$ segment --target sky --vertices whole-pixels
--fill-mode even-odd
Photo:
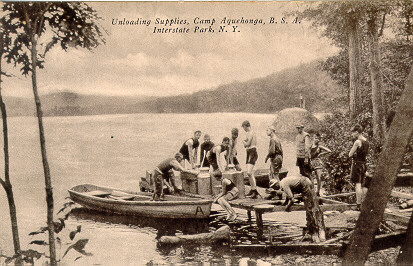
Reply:
[[[70,91],[86,94],[128,96],[167,96],[190,93],[207,89],[213,89],[222,84],[245,81],[266,76],[286,68],[292,67],[318,59],[322,59],[337,53],[337,49],[327,39],[321,38],[319,33],[310,27],[310,22],[299,19],[294,23],[295,17],[286,17],[285,14],[292,11],[302,11],[307,6],[315,3],[293,2],[90,2],[89,5],[93,7],[103,19],[99,22],[108,33],[105,37],[107,43],[91,51],[71,48],[66,52],[56,46],[47,54],[45,68],[38,72],[38,87],[41,94],[59,91]],[[23,77],[14,69],[15,77],[4,79],[3,92],[5,96],[24,96],[29,98],[32,94],[30,77]],[[158,29],[188,29],[187,33],[154,33],[154,27]],[[150,24],[120,25],[116,22],[125,20],[151,22]],[[156,23],[157,19],[161,21],[172,20],[185,23],[168,26]],[[228,20],[255,20],[257,25],[242,23],[228,24]],[[224,32],[218,32],[221,26],[225,26]],[[202,28],[208,28],[207,32],[200,32]],[[278,24],[270,23],[272,17]],[[210,25],[214,32],[208,32]],[[283,16],[286,22],[282,23]],[[195,32],[196,27],[200,28]]]

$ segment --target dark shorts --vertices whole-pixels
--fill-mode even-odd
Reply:
[[[209,167],[210,165],[210,164],[207,158],[202,162],[201,168],[202,167]]]
[[[212,156],[208,156],[207,159],[209,163],[212,168],[211,176],[212,175],[214,177],[220,177],[222,176],[222,172],[220,170],[216,159],[215,156],[211,157]]]
[[[240,164],[238,160],[237,161],[237,157],[234,156],[232,159],[232,163],[235,165],[239,165]]]
[[[351,167],[351,172],[350,177],[351,175],[351,181],[354,183],[361,183],[362,185],[362,186],[366,187],[366,164],[365,162],[357,162],[353,161]]]
[[[283,158],[281,155],[277,155],[275,158],[271,158],[270,161],[271,162],[270,167],[270,174],[269,178],[272,179],[277,178],[279,181],[279,173],[282,167],[282,164]]]
[[[189,155],[187,147],[186,149],[182,149],[179,151],[183,156],[183,158],[189,161]]]
[[[238,190],[230,190],[232,191],[228,191],[224,196],[223,194],[224,199],[226,199],[228,201],[234,200],[234,199],[238,198],[239,193]]]
[[[258,154],[256,148],[250,148],[252,149],[247,149],[246,158],[246,164],[250,164],[255,165],[256,162],[258,158]]]
[[[213,169],[211,173],[210,173],[212,177],[222,177],[222,173],[220,169],[218,167],[217,169]]]
[[[305,163],[305,158],[297,158],[296,166],[297,165],[299,167],[300,173],[303,176],[310,177],[311,173],[312,172],[310,163]]]
[[[208,155],[207,160],[209,164],[213,169],[214,170],[218,169],[219,168],[218,165],[217,161],[215,157],[216,156],[209,156]]]
[[[271,163],[271,169],[273,172],[277,172],[278,173],[282,167],[283,157],[280,155],[276,155],[276,157],[270,159]]]

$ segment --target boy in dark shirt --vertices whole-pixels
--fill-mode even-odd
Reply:
[[[204,142],[201,144],[200,149],[200,157],[201,163],[200,167],[209,167],[210,165],[206,157],[207,152],[213,148],[214,147],[214,143],[210,140],[210,136],[207,134],[205,134],[204,137]]]
[[[229,150],[227,158],[227,166],[232,163],[237,171],[241,171],[241,169],[239,161],[237,159],[237,150],[236,148],[237,140],[239,132],[237,128],[233,128],[231,131],[231,137],[229,146]]]
[[[349,153],[349,157],[352,158],[351,173],[351,181],[355,182],[356,192],[356,202],[359,207],[364,199],[367,192],[366,181],[366,165],[367,161],[366,161],[369,148],[369,143],[366,138],[362,134],[362,129],[360,125],[355,125],[351,132],[352,136],[355,140],[354,144]]]

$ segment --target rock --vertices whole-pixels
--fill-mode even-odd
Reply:
[[[304,131],[308,131],[310,129],[319,130],[321,124],[319,120],[307,110],[302,108],[288,108],[283,110],[278,113],[277,117],[273,123],[277,133],[297,133],[296,126],[299,125],[304,125]]]
[[[249,258],[244,258],[246,257],[242,258],[238,261],[238,265],[241,266],[248,266],[249,264]]]
[[[264,261],[260,259],[258,259],[257,262],[257,266],[271,266],[271,263],[270,262]]]
[[[284,265],[284,261],[281,256],[277,256],[276,258],[271,261],[272,264],[277,265]]]
[[[295,263],[302,263],[306,262],[306,259],[304,258],[297,258],[295,261]]]
[[[188,243],[212,243],[222,241],[229,241],[230,237],[230,228],[227,224],[214,232],[208,233],[203,233],[191,235],[169,236],[163,236],[158,240],[158,244],[165,245],[172,245]]]

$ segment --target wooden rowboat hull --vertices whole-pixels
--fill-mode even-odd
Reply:
[[[73,187],[69,190],[70,198],[75,202],[86,208],[113,213],[148,217],[165,218],[205,218],[209,217],[212,203],[212,200],[184,197],[169,195],[166,196],[166,201],[151,201],[152,194],[144,192],[130,192],[88,184],[84,184]]]

